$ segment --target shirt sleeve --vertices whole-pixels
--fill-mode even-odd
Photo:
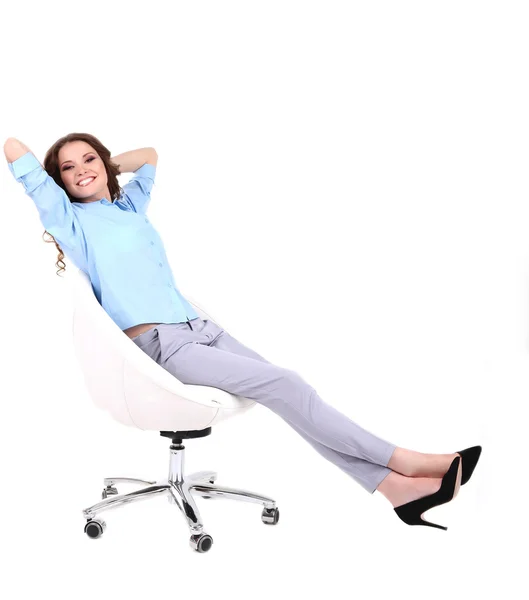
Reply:
[[[129,210],[139,213],[146,213],[151,198],[150,194],[155,180],[156,166],[146,163],[135,171],[133,177],[122,187],[123,193],[118,201]]]
[[[45,170],[37,159],[31,152],[28,152],[11,163],[8,162],[8,166],[15,179],[23,185],[26,193],[33,201],[37,208],[41,222],[46,230],[53,235],[59,244],[75,249],[84,243],[84,239],[80,225],[69,198],[66,193]]]

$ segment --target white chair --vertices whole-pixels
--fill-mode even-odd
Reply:
[[[103,501],[83,510],[83,515],[87,520],[84,531],[92,539],[100,538],[106,527],[105,522],[95,517],[99,512],[165,493],[170,502],[177,505],[187,522],[191,532],[190,546],[198,552],[208,552],[213,542],[212,537],[203,531],[203,523],[191,493],[205,498],[222,497],[263,504],[261,519],[266,524],[277,524],[280,514],[273,499],[247,491],[214,484],[218,474],[212,471],[205,471],[184,475],[185,447],[181,440],[206,436],[211,433],[211,427],[228,418],[240,415],[256,405],[253,400],[230,394],[218,388],[184,384],[143,352],[113,321],[98,302],[87,274],[79,268],[73,276],[72,296],[74,304],[73,319],[73,343],[89,394],[99,408],[109,411],[113,418],[125,425],[143,430],[157,430],[163,436],[171,439],[168,478],[161,481],[113,477],[104,479]],[[133,492],[119,495],[114,484],[123,482],[148,486]],[[219,324],[187,295],[186,297],[200,317]]]

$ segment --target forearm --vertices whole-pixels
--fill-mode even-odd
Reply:
[[[156,150],[151,147],[147,147],[125,152],[110,158],[111,162],[117,165],[119,168],[120,173],[132,172],[135,171],[148,162],[152,162],[157,155]]]

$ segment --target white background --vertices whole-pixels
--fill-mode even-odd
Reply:
[[[196,500],[214,545],[206,555],[191,551],[187,526],[176,508],[161,497],[101,514],[109,527],[97,542],[83,534],[82,509],[99,501],[104,476],[165,477],[168,464],[168,439],[122,426],[92,404],[73,353],[68,276],[75,268],[68,259],[65,277],[56,276],[56,245],[46,244],[36,208],[4,164],[1,175],[1,334],[2,580],[9,597],[99,598],[192,597],[268,598],[273,596],[439,598],[505,594],[511,598],[525,597],[527,586],[522,563],[527,530],[526,461],[529,331],[528,148],[528,21],[525,2],[291,2],[64,2],[53,0],[1,8],[2,80],[0,138],[17,137],[41,159],[56,139],[70,132],[91,132],[115,154],[146,146],[156,147],[159,159],[148,217],[163,239],[179,290],[197,299],[228,332],[276,364],[297,370],[329,403],[366,428],[399,446],[424,452],[451,453],[479,443],[484,449],[473,477],[454,500],[424,516],[449,528],[406,527],[380,492],[371,495],[319,455],[280,418],[263,406],[214,428],[211,437],[187,442],[186,471],[217,470],[220,482],[275,497],[282,516],[276,527],[262,525],[259,506],[223,500]]]

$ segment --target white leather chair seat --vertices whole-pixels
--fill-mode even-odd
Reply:
[[[89,394],[98,407],[109,412],[120,423],[143,430],[173,431],[198,430],[214,425],[225,419],[241,414],[255,405],[254,401],[213,387],[184,384],[142,351],[114,322],[98,302],[87,274],[78,269],[73,278],[73,337],[75,351],[81,367]],[[210,320],[220,326],[196,301],[185,295],[201,318]]]

